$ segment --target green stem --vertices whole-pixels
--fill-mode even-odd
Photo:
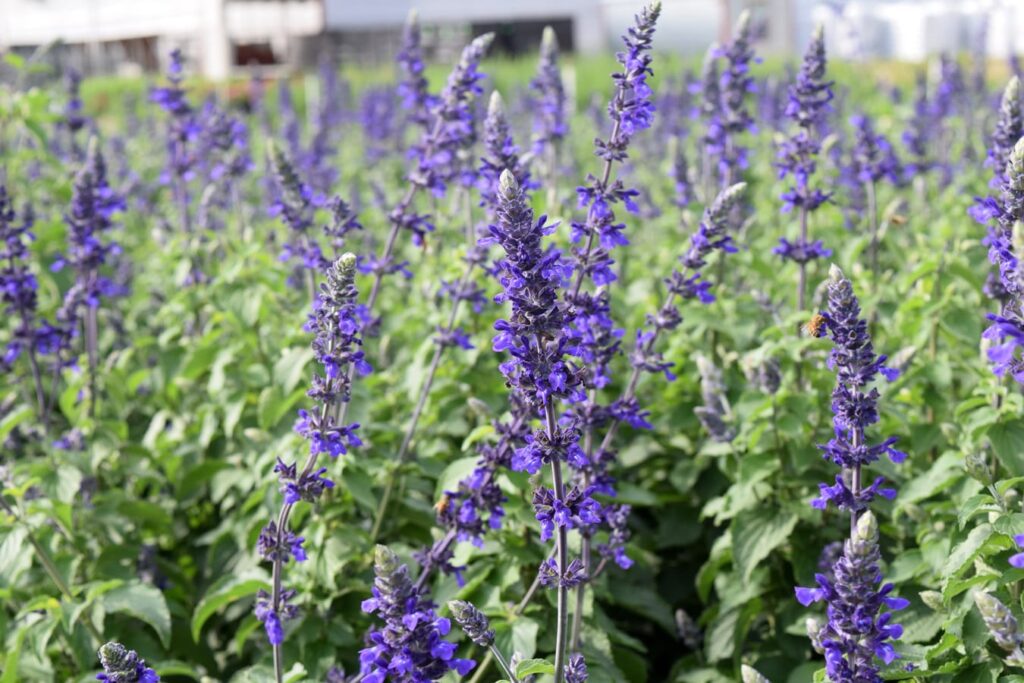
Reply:
[[[73,594],[49,554],[35,536],[33,531],[25,521],[21,519],[13,507],[0,496],[0,506],[17,521],[22,523],[26,531],[27,538],[35,551],[44,569],[63,596],[70,601],[74,600]],[[91,621],[87,618],[82,620],[83,625],[99,646],[104,642],[102,636]]]

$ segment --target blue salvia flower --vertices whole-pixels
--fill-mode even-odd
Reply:
[[[531,182],[529,170],[521,163],[518,146],[514,142],[501,95],[496,90],[491,96],[484,125],[484,142],[485,154],[482,158],[477,177],[476,184],[481,196],[480,205],[486,207],[489,214],[494,214],[498,205],[498,189],[499,177],[504,170],[508,170],[517,179],[524,188],[532,188],[537,185]]]
[[[319,115],[321,120],[317,124],[331,131],[332,135],[336,135],[340,126],[344,124],[348,113],[347,109],[351,95],[348,89],[348,84],[340,79],[338,67],[331,58],[329,53],[324,52],[318,62],[318,73],[321,95],[319,99],[320,108]]]
[[[672,139],[675,147],[670,168],[670,176],[674,184],[674,192],[673,203],[680,208],[685,208],[695,200],[693,181],[690,174],[690,166],[686,156],[686,152],[681,138],[676,137]]]
[[[310,184],[317,192],[326,195],[330,192],[338,178],[338,172],[336,159],[339,129],[343,122],[346,114],[344,107],[345,99],[334,65],[326,55],[319,62],[320,93],[313,131],[308,148],[300,157],[302,172]]]
[[[180,223],[183,230],[190,231],[188,182],[193,178],[197,158],[193,145],[201,130],[196,112],[188,100],[187,93],[183,86],[183,56],[179,48],[171,51],[167,74],[168,85],[153,89],[149,98],[169,114],[167,134],[167,167],[160,175],[162,184],[171,184],[178,207]]]
[[[695,408],[694,412],[714,441],[725,443],[732,441],[736,435],[736,430],[728,424],[732,415],[720,369],[709,359],[702,355],[698,355],[696,361],[701,381],[701,390],[703,405]]]
[[[388,680],[398,683],[421,683],[440,680],[451,670],[464,677],[476,666],[474,661],[455,657],[456,645],[444,639],[451,629],[449,620],[436,615],[433,604],[422,596],[410,577],[408,569],[389,548],[377,545],[374,566],[375,578],[371,598],[362,601],[362,611],[377,615],[384,623],[383,628],[376,628],[368,634],[365,648],[360,651],[360,672],[363,683],[383,683]]]
[[[931,114],[938,123],[959,113],[963,105],[966,92],[966,86],[962,70],[957,60],[944,53],[940,55],[939,70],[939,79],[931,106]]]
[[[706,52],[702,69],[699,88],[700,98],[699,112],[704,125],[704,131],[702,136],[704,165],[703,171],[705,184],[709,186],[716,175],[720,175],[725,166],[723,158],[727,135],[723,119],[721,81],[719,62],[720,48],[718,44],[712,44]]]
[[[371,163],[378,162],[392,152],[398,127],[397,114],[397,104],[393,91],[386,87],[368,88],[362,95],[359,116],[364,139],[364,151],[367,161]]]
[[[328,205],[331,217],[331,222],[323,226],[323,232],[334,251],[335,259],[340,258],[344,251],[349,234],[363,229],[356,210],[339,196],[335,196]]]
[[[812,642],[824,652],[828,680],[837,683],[882,683],[876,659],[888,664],[899,657],[891,643],[902,636],[902,627],[892,622],[892,612],[905,608],[910,603],[905,599],[892,596],[893,584],[883,582],[879,566],[880,558],[878,528],[874,515],[868,510],[858,519],[849,539],[845,542],[843,554],[833,567],[834,579],[817,573],[815,588],[796,587],[796,597],[805,606],[824,600],[827,606],[827,620],[812,637]]]
[[[28,265],[28,243],[35,239],[32,233],[33,220],[32,211],[24,211],[20,220],[5,185],[0,184],[0,299],[3,303],[6,316],[16,322],[12,337],[7,344],[0,367],[7,371],[26,350],[30,357],[48,348],[46,337],[37,337],[44,327],[37,327],[38,281]]]
[[[301,544],[305,540],[289,530],[288,521],[292,507],[300,501],[315,502],[325,490],[333,488],[333,482],[325,476],[326,468],[317,468],[318,457],[325,453],[335,458],[362,444],[356,434],[359,424],[340,424],[334,416],[338,405],[349,401],[351,393],[350,366],[362,374],[371,370],[363,355],[355,284],[356,260],[354,254],[342,255],[328,270],[326,283],[322,284],[315,302],[311,327],[315,335],[312,345],[320,370],[314,377],[308,394],[318,405],[312,413],[301,409],[294,429],[309,442],[309,454],[301,471],[297,464],[287,464],[279,459],[274,469],[278,476],[284,502],[279,517],[263,528],[258,539],[258,553],[273,564],[275,592],[271,594],[261,591],[255,606],[255,615],[263,623],[270,643],[278,650],[283,640],[283,622],[298,616],[298,609],[291,602],[295,595],[294,590],[282,590],[280,577],[284,563],[291,557],[300,562],[307,558]]]
[[[27,205],[19,217],[4,184],[0,183],[0,301],[5,315],[14,322],[12,333],[0,358],[0,371],[9,372],[22,354],[27,356],[32,376],[38,415],[46,422],[47,396],[38,355],[57,354],[57,365],[61,363],[60,353],[70,344],[71,333],[59,325],[53,325],[38,316],[38,281],[28,264],[29,256],[28,245],[34,238],[33,232],[34,214]]]
[[[1009,608],[999,600],[987,592],[979,591],[974,596],[975,603],[992,638],[999,647],[1008,653],[1005,657],[1005,661],[1012,666],[1024,667],[1024,651],[1022,647],[1024,643],[1024,636],[1020,631],[1018,622]]]
[[[631,363],[634,368],[627,393],[614,409],[620,412],[619,419],[642,428],[646,423],[634,402],[634,392],[641,372],[662,373],[671,381],[676,377],[671,371],[672,364],[665,362],[660,353],[655,352],[654,347],[659,336],[678,327],[683,320],[678,310],[678,302],[696,299],[706,305],[716,300],[711,291],[712,283],[704,278],[703,271],[711,255],[716,252],[731,253],[736,251],[731,234],[736,228],[733,213],[746,187],[746,183],[738,183],[719,193],[712,205],[706,207],[699,226],[691,237],[688,249],[678,260],[682,267],[674,270],[665,282],[669,294],[658,311],[647,316],[647,330],[638,330],[635,346],[631,354]]]
[[[757,61],[751,46],[750,11],[745,9],[739,16],[733,37],[729,44],[718,53],[726,62],[720,78],[721,116],[720,124],[724,132],[724,138],[720,164],[720,172],[723,187],[727,187],[738,179],[748,164],[747,149],[740,144],[739,137],[747,132],[755,132],[754,120],[748,108],[749,95],[758,91],[750,70],[751,63]]]
[[[526,201],[526,193],[511,173],[505,170],[500,177],[498,192],[499,201],[495,225],[490,226],[491,237],[485,240],[490,243],[497,242],[506,254],[498,263],[501,273],[500,280],[504,291],[494,298],[497,303],[511,303],[511,316],[495,323],[496,334],[493,344],[495,351],[508,351],[511,358],[500,366],[509,384],[516,388],[535,406],[541,406],[553,399],[580,396],[578,371],[563,360],[566,314],[560,304],[558,294],[564,270],[560,252],[542,247],[543,237],[554,231],[554,226],[545,225],[546,215],[535,221],[533,211]]]
[[[200,121],[200,131],[196,146],[199,163],[204,170],[207,183],[223,182],[229,187],[233,187],[255,167],[250,152],[248,128],[243,120],[232,115],[218,105],[214,99],[210,97],[205,103],[199,115]]]
[[[97,680],[107,683],[159,683],[160,678],[154,670],[148,667],[143,659],[133,650],[129,650],[119,643],[115,642],[108,642],[100,647],[97,654],[104,671],[96,676]]]
[[[437,507],[437,523],[448,532],[430,548],[416,554],[426,574],[435,567],[449,574],[454,574],[461,586],[462,581],[461,568],[452,564],[452,546],[455,541],[467,541],[482,547],[485,531],[501,528],[506,498],[497,482],[497,475],[502,469],[511,467],[511,458],[515,445],[522,442],[530,432],[528,425],[534,412],[520,393],[514,390],[510,394],[511,417],[508,421],[496,420],[492,423],[499,440],[495,445],[482,441],[475,447],[480,457],[472,473],[459,482],[455,490],[445,491],[443,499]],[[479,175],[480,181],[491,178],[491,171],[504,166],[525,173],[510,134],[498,94],[494,93],[486,126],[485,140],[489,158],[485,158]],[[457,282],[442,282],[441,294],[458,302],[465,301],[478,313],[487,302],[479,284],[465,278]],[[484,267],[491,241],[484,239],[469,249],[465,258],[468,266]],[[495,217],[501,205],[497,184],[486,193],[488,216]],[[487,268],[491,275],[500,276],[501,268]]]
[[[326,263],[319,244],[312,234],[316,210],[325,204],[323,198],[299,177],[292,162],[278,146],[271,142],[268,151],[273,173],[274,193],[269,211],[270,216],[279,216],[289,229],[289,234],[283,245],[279,260],[294,263],[294,270],[289,282],[300,287],[302,282],[312,283],[315,274],[323,269]]]
[[[851,153],[851,165],[854,171],[854,177],[862,183],[877,182],[884,179],[897,187],[903,183],[902,166],[891,143],[884,135],[876,132],[871,118],[860,112],[849,119],[855,133],[854,147]]]
[[[444,194],[450,181],[463,170],[464,161],[461,157],[475,137],[473,97],[482,91],[479,82],[484,76],[476,69],[493,39],[493,34],[486,34],[473,40],[463,51],[459,61],[452,71],[432,116],[432,123],[409,152],[415,163],[408,176],[409,185],[404,196],[388,214],[391,229],[382,254],[361,261],[359,268],[361,272],[374,275],[374,281],[367,303],[367,310],[372,312],[384,275],[400,272],[411,278],[406,261],[397,261],[393,256],[398,234],[402,229],[411,232],[413,244],[422,245],[425,235],[434,229],[429,216],[415,212],[411,207],[416,194],[422,189],[430,189],[436,196]],[[368,314],[367,330],[377,328],[377,319]]]
[[[582,655],[577,653],[570,656],[564,670],[564,677],[565,683],[585,683],[588,679],[588,673],[585,661]]]
[[[993,176],[990,182],[990,187],[1001,188],[1007,181],[1006,173],[1014,145],[1024,134],[1024,117],[1022,113],[1020,95],[1020,80],[1014,75],[1004,90],[995,127],[991,140],[986,165],[993,167]],[[983,197],[977,197],[967,213],[979,224],[987,226],[987,236],[982,243],[990,246],[999,236],[998,220],[1002,212],[1000,196],[996,194]],[[1008,293],[1003,286],[997,273],[990,273],[984,287],[985,294],[1001,302],[1006,300]]]
[[[431,191],[436,197],[444,196],[448,184],[460,174],[460,155],[474,139],[474,96],[482,92],[480,82],[485,76],[477,69],[493,39],[493,34],[486,34],[475,39],[464,49],[457,65],[450,74],[432,115],[433,122],[430,130],[425,131],[419,142],[413,147],[412,152],[416,165],[409,177],[411,183]]]
[[[84,114],[84,107],[80,91],[82,76],[77,70],[70,68],[65,71],[65,82],[67,90],[67,99],[64,110],[62,123],[68,130],[72,156],[77,159],[81,156],[81,149],[78,143],[77,133],[90,124],[90,118]]]
[[[554,28],[547,26],[543,30],[536,76],[530,81],[530,89],[536,94],[533,123],[532,152],[535,157],[549,159],[549,167],[557,158],[557,149],[568,132],[567,117],[567,100],[559,67],[559,47]],[[550,175],[555,171],[552,167],[545,170]]]
[[[1017,349],[1024,346],[1024,280],[1021,273],[1018,244],[1015,232],[1017,224],[1024,220],[1024,137],[1015,146],[1010,156],[1005,173],[1001,200],[993,203],[993,211],[996,222],[988,235],[989,259],[998,268],[1001,288],[1005,295],[1004,305],[1001,314],[988,314],[988,318],[993,323],[982,336],[993,344],[987,352],[995,374],[1000,377],[1008,373],[1019,383],[1024,383],[1024,364],[1017,353]]]
[[[652,125],[654,113],[653,92],[646,79],[653,74],[650,52],[656,23],[662,7],[657,2],[643,9],[635,18],[635,24],[623,38],[626,50],[616,55],[623,70],[612,75],[616,90],[608,106],[608,114],[614,126],[607,140],[595,139],[595,154],[605,162],[601,178],[588,174],[587,183],[577,188],[578,207],[588,209],[585,222],[572,222],[572,240],[577,243],[586,238],[585,247],[576,250],[576,278],[571,297],[579,295],[584,278],[588,277],[597,285],[607,284],[617,279],[610,266],[615,262],[608,255],[609,249],[629,243],[623,233],[625,225],[617,222],[613,206],[621,202],[629,212],[636,213],[640,210],[635,201],[637,190],[626,188],[621,179],[611,180],[612,164],[627,159],[629,144],[634,134]]]
[[[931,150],[929,142],[932,134],[931,109],[928,93],[926,74],[922,71],[918,73],[915,82],[915,92],[912,115],[907,124],[907,128],[902,135],[902,140],[908,151],[910,157],[906,169],[909,176],[918,177],[935,168],[935,163],[930,154]]]
[[[456,622],[472,642],[481,647],[488,648],[494,644],[495,632],[490,626],[488,618],[471,603],[460,600],[452,600],[447,604]]]
[[[834,344],[827,365],[836,372],[837,380],[832,396],[834,436],[828,443],[820,446],[825,457],[844,470],[836,476],[834,485],[819,484],[820,496],[811,503],[815,508],[825,509],[831,500],[841,509],[848,510],[855,517],[866,509],[876,494],[891,498],[895,492],[881,487],[884,478],[878,476],[869,486],[862,486],[862,469],[886,453],[895,463],[903,462],[907,455],[893,447],[897,437],[890,437],[876,443],[868,441],[867,429],[879,421],[877,402],[880,394],[876,388],[868,388],[880,373],[888,382],[897,379],[898,371],[884,365],[887,356],[876,354],[852,284],[834,264],[830,269],[828,285],[828,311],[821,314],[824,323],[818,332],[826,334]]]
[[[870,251],[873,266],[877,266],[877,216],[876,185],[883,179],[897,187],[905,184],[902,165],[893,147],[885,136],[876,132],[871,118],[863,113],[852,115],[849,121],[854,130],[854,140],[847,163],[840,163],[840,183],[847,187],[847,200],[843,208],[849,228],[866,216],[872,231]]]
[[[295,159],[301,158],[303,152],[301,138],[301,125],[294,105],[290,83],[286,80],[281,80],[277,82],[278,105],[278,125],[279,137],[286,142],[289,154]]]
[[[108,184],[105,164],[95,137],[90,143],[85,164],[76,177],[73,185],[71,206],[64,218],[68,225],[68,248],[66,253],[58,256],[51,267],[56,272],[69,265],[75,272],[77,288],[73,289],[78,305],[84,304],[91,308],[96,308],[103,297],[115,295],[119,292],[114,283],[100,272],[111,256],[120,253],[119,244],[103,237],[114,227],[114,216],[125,209],[125,202]]]
[[[819,25],[815,30],[794,84],[790,86],[785,114],[797,125],[797,131],[780,146],[776,163],[779,179],[792,178],[793,184],[780,197],[783,201],[782,211],[787,212],[796,207],[800,213],[800,233],[798,239],[792,242],[785,238],[780,238],[780,245],[772,251],[784,259],[796,262],[800,268],[800,278],[798,286],[798,307],[803,309],[806,285],[806,264],[813,260],[831,255],[831,251],[823,247],[820,241],[810,241],[808,234],[808,216],[829,199],[830,194],[811,184],[821,147],[820,138],[833,97],[832,82],[825,80],[826,62],[823,29]]]
[[[511,417],[508,421],[496,420],[492,423],[499,438],[496,443],[480,442],[476,448],[479,458],[473,472],[459,483],[454,491],[447,491],[436,509],[438,525],[447,530],[447,534],[430,548],[416,555],[426,571],[435,567],[448,574],[454,574],[460,585],[462,584],[461,567],[453,565],[451,547],[454,541],[467,541],[479,546],[483,545],[483,536],[487,531],[500,529],[505,513],[503,505],[507,500],[497,481],[497,475],[504,469],[511,467],[511,460],[516,444],[522,443],[530,433],[529,424],[535,412],[517,391],[510,392]]]
[[[940,139],[951,134],[948,129],[948,120],[964,112],[967,108],[968,93],[962,70],[957,60],[943,53],[940,57],[939,78],[932,104],[931,113],[932,136],[936,135],[935,131],[939,131]],[[943,151],[944,156],[937,165],[941,173],[940,182],[944,188],[952,182],[954,175],[954,164],[950,158],[950,144],[943,144],[938,148]]]
[[[562,475],[562,462],[579,469],[586,465],[586,456],[579,444],[579,433],[573,420],[557,421],[554,402],[561,399],[584,400],[581,372],[565,359],[567,313],[559,300],[558,291],[566,273],[558,250],[542,248],[543,236],[552,232],[555,226],[545,226],[546,216],[535,221],[524,191],[511,173],[504,171],[499,182],[499,205],[496,224],[489,227],[493,240],[500,244],[506,255],[498,262],[503,290],[495,302],[509,302],[511,309],[509,317],[495,322],[494,351],[508,351],[509,359],[500,365],[507,385],[520,393],[544,418],[544,427],[527,436],[526,443],[515,451],[511,463],[514,470],[537,473],[545,463],[551,466],[554,489],[538,485],[533,499],[536,516],[544,529],[557,530],[556,555],[541,566],[541,585],[557,586],[559,623],[556,640],[556,673],[564,666],[568,609],[568,589],[584,580],[583,564],[578,559],[568,560],[567,533],[570,528],[592,523],[599,506],[590,497],[591,492],[575,486],[566,491]]]
[[[995,128],[993,132],[987,158],[986,165],[993,169],[994,176],[992,182],[992,187],[998,187],[1006,180],[1004,175],[1010,155],[1016,142],[1024,135],[1024,118],[1021,107],[1020,79],[1015,75],[1009,82],[1003,92]]]
[[[403,75],[396,89],[409,120],[426,131],[432,124],[432,112],[436,104],[436,98],[428,92],[429,84],[424,74],[425,68],[422,50],[420,28],[416,11],[411,9],[403,30],[402,44],[396,59]]]

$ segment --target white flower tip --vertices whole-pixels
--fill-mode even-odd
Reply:
[[[504,116],[504,103],[501,94],[496,90],[492,92],[489,102],[488,111],[488,116]]]

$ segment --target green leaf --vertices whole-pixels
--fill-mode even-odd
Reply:
[[[957,575],[973,560],[993,532],[992,526],[986,523],[973,528],[966,539],[953,548],[943,568],[942,575],[945,580]]]
[[[108,612],[123,612],[149,624],[157,633],[164,647],[169,647],[171,636],[171,618],[164,595],[160,590],[151,585],[138,581],[118,587],[102,596],[103,608]]]
[[[536,653],[536,643],[539,630],[539,624],[532,619],[524,617],[518,617],[511,625],[511,641],[512,651],[518,653],[523,657],[530,658]]]
[[[3,675],[0,679],[0,683],[17,683],[18,679],[18,667],[20,656],[25,638],[29,627],[23,627],[18,630],[14,645],[5,657]]]
[[[530,675],[545,674],[552,674],[556,671],[554,665],[543,659],[527,659],[519,662],[516,668],[515,674],[517,678],[523,678]]]
[[[30,419],[34,414],[33,409],[29,406],[25,405],[12,411],[4,416],[0,421],[0,443],[5,442],[10,433],[19,425]]]
[[[269,590],[270,586],[264,572],[255,570],[238,576],[226,576],[214,584],[207,592],[197,605],[192,617],[191,626],[192,635],[195,642],[199,642],[199,638],[203,626],[209,618],[221,608],[240,599],[254,595],[260,589]]]
[[[273,377],[275,385],[281,388],[285,394],[292,392],[305,377],[307,364],[312,360],[314,354],[310,347],[296,347],[283,350],[273,369]]]
[[[477,456],[456,459],[449,464],[438,478],[435,490],[435,499],[440,499],[446,490],[453,490],[457,489],[458,483],[472,472],[475,468],[479,459]]]
[[[775,549],[789,538],[798,520],[795,514],[782,512],[772,514],[761,508],[745,510],[738,514],[732,524],[733,553],[735,562],[742,575],[745,582],[749,580],[755,568]]]
[[[991,426],[987,431],[987,436],[997,457],[1010,474],[1012,476],[1024,476],[1024,421],[1018,420],[1000,422]]]

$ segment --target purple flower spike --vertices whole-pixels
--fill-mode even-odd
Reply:
[[[989,232],[987,239],[990,261],[998,268],[1000,289],[1003,295],[1004,306],[1000,315],[990,314],[986,317],[993,323],[982,335],[990,344],[987,352],[995,375],[1000,376],[1008,374],[1019,383],[1024,383],[1024,364],[1018,351],[1024,344],[1024,275],[1021,271],[1020,261],[1014,239],[1015,225],[1024,219],[1024,137],[1014,147],[1005,171],[998,220]]]
[[[374,566],[375,579],[371,597],[362,603],[362,611],[374,614],[384,622],[383,628],[374,628],[366,637],[366,647],[360,651],[360,670],[363,681],[394,681],[398,683],[415,683],[440,680],[450,669],[462,676],[473,670],[475,662],[454,657],[455,644],[444,640],[452,626],[447,619],[437,617],[432,603],[421,595],[409,576],[408,567],[400,562],[397,556],[386,547],[377,545]]]
[[[839,268],[832,265],[828,284],[828,311],[823,314],[825,333],[834,344],[827,365],[837,373],[837,381],[832,397],[834,436],[827,444],[819,445],[825,457],[847,471],[856,472],[886,454],[895,462],[902,462],[907,455],[892,447],[897,438],[890,437],[872,445],[866,438],[866,429],[880,420],[877,405],[879,393],[876,388],[867,388],[879,375],[895,378],[895,373],[883,365],[887,357],[876,355],[852,285]],[[822,497],[817,500],[815,507],[824,507],[830,499],[840,507],[856,514],[865,509],[876,494],[887,494],[886,490],[880,488],[881,479],[868,486],[851,489],[846,477],[838,476],[834,487],[822,486]],[[859,475],[853,479],[859,483]]]
[[[796,597],[805,607],[822,600],[827,604],[827,622],[816,627],[811,640],[824,652],[827,676],[833,681],[880,681],[877,660],[887,665],[899,658],[891,643],[902,636],[902,627],[891,622],[891,611],[897,611],[909,605],[907,600],[890,596],[894,585],[882,582],[877,522],[871,512],[867,511],[859,518],[850,538],[845,542],[843,553],[832,569],[832,577],[816,574],[817,588],[796,588]]]
[[[115,642],[109,642],[100,647],[98,654],[99,659],[104,671],[96,676],[97,680],[107,683],[159,683],[160,678],[152,668],[147,667],[145,662],[134,650],[129,650],[119,643]]]

